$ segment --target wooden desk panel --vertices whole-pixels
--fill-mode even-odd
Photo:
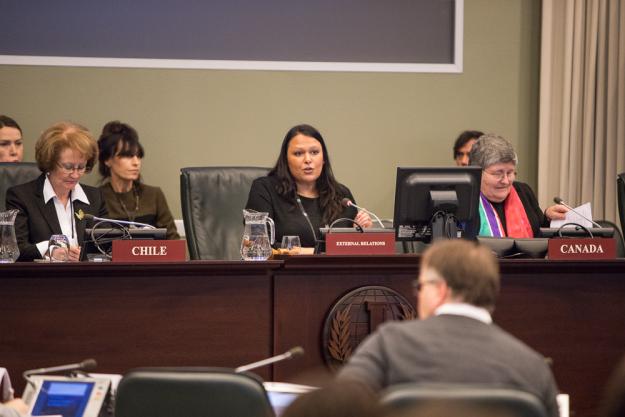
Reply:
[[[98,372],[122,373],[130,368],[142,366],[235,366],[272,356],[272,310],[271,273],[280,263],[207,262],[203,263],[145,265],[115,264],[19,264],[0,267],[0,362],[8,368],[18,389],[22,387],[21,374],[26,369],[76,362],[92,357],[98,361]],[[266,378],[271,378],[268,368],[258,372]]]
[[[382,285],[392,288],[412,301],[412,282],[418,272],[419,257],[404,255],[373,257],[295,257],[280,261],[247,263],[214,261],[165,264],[17,264],[0,266],[0,364],[8,368],[18,391],[24,386],[19,375],[26,369],[76,362],[89,357],[97,359],[99,372],[121,372],[140,366],[235,366],[280,353],[295,345],[303,345],[307,356],[257,372],[266,379],[287,380],[303,371],[322,366],[320,332],[329,309],[346,292],[365,285]],[[560,388],[571,395],[571,408],[577,417],[589,417],[593,415],[607,377],[625,350],[625,261],[587,262],[556,262],[524,260],[502,260],[502,291],[494,318],[499,325],[554,361],[553,369]]]
[[[274,365],[274,379],[284,381],[290,379],[303,370],[312,371],[324,366],[321,349],[322,326],[332,306],[340,297],[357,288],[370,285],[386,286],[400,293],[414,306],[415,302],[411,282],[416,278],[418,270],[418,258],[412,256],[368,257],[364,256],[342,257],[310,257],[295,257],[285,260],[284,268],[277,271],[274,281],[274,329],[274,348],[276,353],[285,351],[293,346],[300,345],[306,350],[306,356],[295,360]]]
[[[501,260],[502,282],[501,293],[494,316],[496,323],[553,361],[553,368],[560,390],[571,395],[571,412],[578,417],[594,415],[606,381],[617,362],[625,353],[625,260],[601,262],[559,262],[540,260]],[[305,259],[301,258],[286,260],[284,267],[276,272],[274,291],[276,303],[274,345],[277,353],[300,343],[307,351],[307,356],[294,362],[274,365],[274,378],[287,381],[304,370],[321,366],[320,339],[321,327],[331,305],[344,293],[364,285],[386,285],[411,299],[411,283],[418,273],[418,258],[407,256],[396,257],[354,257]]]

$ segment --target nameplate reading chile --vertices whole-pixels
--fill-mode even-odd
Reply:
[[[395,237],[393,231],[388,233],[328,233],[326,236],[326,255],[389,255],[395,253]]]
[[[185,240],[136,240],[116,240],[112,242],[112,262],[170,262],[185,261]]]

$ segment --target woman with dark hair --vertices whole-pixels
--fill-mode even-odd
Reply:
[[[298,235],[303,247],[314,247],[319,235],[319,227],[329,225],[341,218],[352,219],[362,227],[369,227],[373,224],[368,214],[363,211],[358,211],[353,207],[345,207],[341,202],[346,198],[355,202],[350,190],[335,179],[324,140],[319,131],[310,125],[302,124],[289,129],[283,141],[279,157],[274,167],[267,176],[256,179],[253,183],[250,191],[246,208],[268,213],[275,223],[277,243],[286,235]],[[347,220],[334,226],[352,227],[352,221]]]
[[[15,120],[5,115],[0,115],[0,162],[21,162],[23,158],[23,147],[22,130]]]
[[[140,143],[136,130],[129,125],[118,121],[111,121],[105,125],[98,141],[99,153],[99,171],[102,177],[103,184],[100,188],[104,196],[110,219],[133,221],[149,224],[158,228],[167,228],[167,239],[179,239],[172,214],[169,209],[164,194],[160,188],[146,185],[141,182],[140,172],[144,149]]]

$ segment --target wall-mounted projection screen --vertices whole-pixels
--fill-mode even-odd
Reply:
[[[108,1],[78,0],[56,1],[4,1],[2,12],[2,34],[0,38],[0,64],[168,68],[193,68],[336,71],[458,72],[462,71],[463,0],[206,0],[158,0]]]

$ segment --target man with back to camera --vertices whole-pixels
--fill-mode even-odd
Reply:
[[[454,144],[453,151],[454,159],[457,166],[468,166],[469,162],[469,154],[473,145],[481,135],[485,134],[480,131],[472,131],[468,130],[464,131],[459,135]]]
[[[22,132],[20,127],[14,119],[4,115],[0,115],[0,162],[22,162],[23,156],[23,147]]]
[[[461,240],[446,240],[433,245],[423,254],[419,276],[414,286],[420,320],[386,322],[365,339],[339,373],[338,379],[361,381],[376,391],[391,385],[410,382],[464,384],[521,390],[536,395],[544,405],[549,417],[558,417],[558,410],[556,401],[557,389],[554,378],[543,356],[494,324],[491,318],[500,285],[499,267],[495,258],[489,250],[472,242]]]

